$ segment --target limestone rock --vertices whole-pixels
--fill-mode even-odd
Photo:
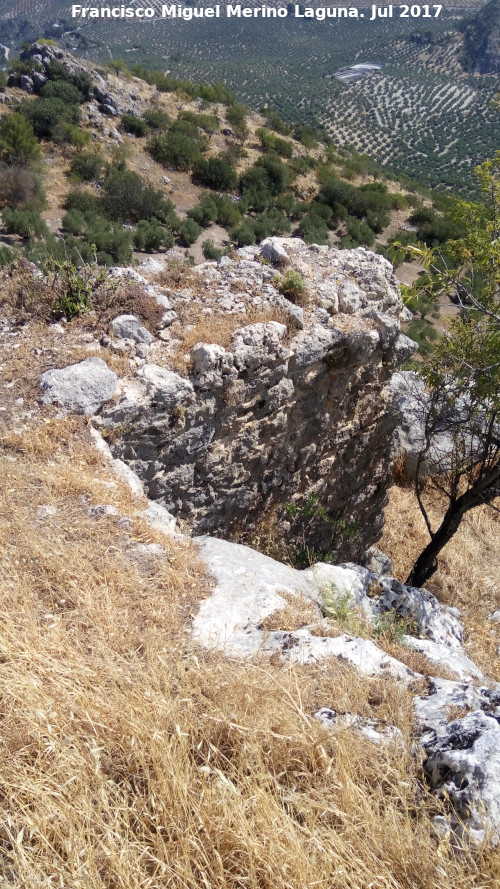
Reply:
[[[375,545],[372,545],[367,551],[361,561],[361,564],[371,572],[377,575],[392,575],[394,569],[393,566],[392,560]]]
[[[388,409],[385,387],[395,363],[407,352],[400,349],[399,319],[403,308],[391,264],[367,250],[344,251],[307,245],[299,238],[272,238],[269,249],[286,252],[290,265],[304,277],[311,297],[306,311],[287,302],[275,287],[276,271],[260,259],[261,246],[238,249],[236,258],[225,257],[224,264],[204,263],[191,270],[194,281],[182,289],[161,288],[145,280],[148,269],[111,269],[111,275],[136,281],[166,309],[162,327],[145,360],[167,366],[183,345],[176,342],[178,326],[167,327],[179,317],[187,318],[189,309],[206,319],[214,318],[213,342],[196,343],[182,384],[180,375],[161,381],[145,367],[137,371],[136,381],[146,390],[137,410],[124,399],[104,409],[103,420],[110,432],[121,426],[113,440],[113,454],[128,462],[143,479],[150,497],[157,499],[174,515],[188,518],[195,535],[241,527],[251,531],[272,514],[286,523],[290,539],[302,540],[301,509],[312,492],[334,525],[314,521],[306,545],[327,550],[333,558],[358,560],[380,534],[387,488],[391,481],[391,437],[399,416]],[[243,319],[233,329],[231,342],[219,340],[218,317]],[[358,528],[356,535],[332,535],[332,528],[343,521]],[[339,292],[354,300],[348,313],[339,306]],[[171,393],[173,387],[184,391],[182,398],[160,396],[162,388]],[[284,516],[284,503],[297,506],[296,516]],[[272,320],[252,321],[261,313]]]
[[[319,720],[327,729],[348,727],[353,728],[369,741],[377,745],[390,743],[392,741],[397,740],[401,741],[402,737],[401,731],[396,727],[385,723],[381,720],[362,716],[348,712],[340,714],[330,708],[324,707],[313,714],[315,718]]]
[[[138,375],[143,382],[147,392],[156,403],[166,410],[169,410],[187,399],[194,391],[192,384],[181,376],[163,367],[151,364],[147,364],[140,370]]]
[[[113,334],[117,337],[134,340],[137,343],[143,343],[148,345],[152,342],[154,338],[150,332],[144,327],[134,315],[124,314],[117,317],[111,321],[110,326]]]
[[[113,397],[117,384],[117,375],[111,371],[102,359],[94,357],[62,369],[55,369],[44,372],[40,379],[40,384],[46,393],[41,400],[45,404],[55,404],[73,413],[89,415],[94,414],[108,401]]]
[[[280,344],[286,334],[286,325],[273,321],[264,323],[258,323],[239,329],[233,337],[234,359],[235,366],[240,370],[254,371],[262,365],[268,363],[270,355],[277,358],[285,358],[286,351]]]
[[[500,689],[477,688],[470,685],[450,682],[446,680],[432,679],[429,697],[416,699],[415,710],[423,732],[420,741],[426,755],[424,769],[431,785],[439,796],[446,795],[458,815],[467,826],[473,839],[481,843],[489,830],[498,843],[500,839]],[[452,712],[468,710],[457,718],[449,717]],[[456,817],[452,816],[450,824],[459,830]]]
[[[270,237],[261,242],[260,251],[263,258],[277,264],[284,263],[282,264],[288,263],[288,255],[285,248],[286,243],[288,239],[283,239],[275,237]]]

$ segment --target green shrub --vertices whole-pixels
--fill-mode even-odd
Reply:
[[[40,139],[61,142],[67,141],[67,133],[64,128],[64,124],[77,124],[79,119],[79,108],[74,105],[67,105],[61,98],[39,98],[34,101],[26,101],[22,103],[20,109],[32,126],[35,134]]]
[[[187,247],[191,246],[197,239],[203,229],[194,219],[188,217],[180,222],[178,226],[178,230],[181,244]]]
[[[254,245],[256,242],[256,237],[255,232],[250,220],[245,220],[241,226],[232,229],[230,233],[232,239],[235,240],[239,247]]]
[[[298,272],[292,269],[288,269],[284,276],[275,280],[275,285],[279,292],[289,300],[294,303],[302,306],[306,304],[308,295],[306,283]]]
[[[71,209],[62,217],[62,226],[63,230],[77,236],[83,234],[86,225],[84,213],[76,209]]]
[[[207,134],[211,135],[218,130],[220,125],[218,117],[214,115],[204,114],[200,114],[189,111],[184,111],[179,114],[179,119],[188,121],[198,128],[204,130]]]
[[[125,265],[129,264],[132,258],[131,244],[132,240],[132,233],[124,229],[121,223],[111,221],[92,209],[83,211],[76,208],[70,208],[63,218],[62,226],[74,239],[68,238],[66,244],[77,249],[80,261],[87,262],[92,260],[95,252],[99,263],[103,265],[110,265],[114,264]]]
[[[223,254],[223,250],[216,247],[210,239],[206,239],[202,244],[203,255],[206,260],[213,261],[217,261]]]
[[[38,212],[28,209],[14,209],[5,207],[2,212],[3,221],[6,229],[9,234],[16,234],[25,240],[32,238],[43,237],[48,230],[46,224]]]
[[[142,250],[146,252],[153,252],[157,250],[161,247],[169,248],[174,246],[174,238],[171,230],[164,227],[154,218],[149,220],[142,220],[138,223],[136,231],[134,235],[134,245],[138,250]]]
[[[266,119],[267,126],[282,135],[291,135],[292,131],[292,127],[285,123],[276,111],[269,109],[263,109],[262,112]]]
[[[97,152],[86,152],[80,151],[73,158],[70,165],[70,178],[78,181],[91,182],[99,181],[102,175],[104,164],[102,156]]]
[[[168,114],[162,110],[150,109],[143,114],[143,119],[150,128],[164,130],[171,124],[171,120]]]
[[[127,133],[135,136],[136,137],[144,137],[148,132],[149,127],[147,123],[144,119],[128,114],[124,114],[121,119],[121,123],[123,130]]]
[[[212,223],[217,221],[219,212],[216,200],[209,194],[205,194],[201,196],[198,204],[187,213],[188,217],[194,220],[199,226],[206,227]]]
[[[290,177],[288,169],[278,157],[267,155],[262,157],[240,177],[240,190],[243,196],[247,193],[251,195],[252,204],[256,210],[263,210],[268,205],[257,206],[256,199],[260,194],[262,200],[264,192],[273,197],[281,193],[289,185]]]
[[[243,214],[238,202],[233,202],[228,195],[214,195],[213,199],[217,207],[217,223],[223,227],[227,228],[238,224],[241,220]]]
[[[166,199],[161,191],[156,189],[142,178],[138,173],[116,166],[111,166],[108,171],[103,182],[103,188],[102,207],[107,216],[111,219],[135,223],[142,219],[156,218],[163,222],[168,222],[173,212],[173,203]]]
[[[52,59],[45,70],[45,72],[50,81],[64,81],[72,84],[78,89],[82,96],[84,101],[88,101],[93,95],[94,85],[91,75],[83,71],[70,72],[66,65],[57,59]]]
[[[154,137],[148,144],[147,148],[154,159],[159,163],[180,170],[190,170],[199,162],[208,146],[204,137],[200,135],[196,126],[188,121],[184,120],[177,120],[170,128],[167,133]]]
[[[75,124],[69,123],[63,123],[61,130],[61,137],[55,136],[56,140],[66,142],[80,151],[87,147],[92,139],[90,132],[84,130]]]
[[[240,103],[235,102],[228,106],[226,114],[226,118],[238,139],[243,142],[247,136],[248,130],[246,119],[248,113],[248,109]]]
[[[78,210],[84,213],[90,212],[96,214],[100,213],[101,204],[100,199],[95,195],[89,192],[77,189],[72,189],[67,195],[63,205],[66,210]]]
[[[40,96],[45,99],[54,98],[59,99],[68,105],[78,105],[82,103],[84,98],[81,92],[73,83],[62,80],[49,80],[40,91]]]
[[[208,159],[202,158],[195,164],[193,172],[193,181],[201,185],[212,189],[216,191],[230,191],[236,187],[238,179],[236,172],[230,163],[222,158],[218,157]]]
[[[307,148],[311,149],[317,146],[317,134],[314,129],[305,125],[300,124],[295,127],[293,134],[295,139],[296,139]]]
[[[12,262],[13,262],[16,256],[15,251],[10,248],[6,246],[0,245],[0,268],[4,268]]]
[[[8,165],[23,166],[40,158],[40,149],[32,125],[23,114],[15,112],[4,117],[0,123],[0,159]]]

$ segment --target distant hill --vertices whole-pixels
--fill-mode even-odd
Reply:
[[[466,70],[482,74],[495,73],[500,72],[500,0],[491,0],[470,20],[463,25],[464,38],[464,66]]]

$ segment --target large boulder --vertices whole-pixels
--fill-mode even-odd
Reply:
[[[97,357],[92,357],[62,369],[54,369],[44,372],[40,379],[40,385],[46,391],[42,399],[43,404],[55,404],[70,412],[79,414],[90,415],[95,414],[113,396],[117,386],[118,376],[111,370],[103,360]]]

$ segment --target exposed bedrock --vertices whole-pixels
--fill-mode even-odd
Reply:
[[[402,304],[390,263],[361,247],[353,252],[308,246],[298,239],[269,239],[273,249],[288,256],[289,265],[301,274],[309,289],[309,303],[302,312],[276,291],[276,270],[261,261],[260,248],[245,248],[234,262],[197,267],[206,291],[189,295],[193,304],[208,306],[215,316],[276,310],[276,318],[237,328],[227,349],[217,344],[217,330],[214,324],[213,342],[194,344],[188,378],[153,363],[143,364],[134,380],[124,384],[102,414],[103,425],[112,431],[113,453],[130,464],[142,479],[151,498],[160,500],[175,516],[187,518],[194,532],[228,535],[242,529],[248,531],[277,516],[282,531],[291,539],[303,538],[304,510],[308,511],[308,546],[333,552],[337,558],[358,559],[380,535],[387,489],[390,483],[391,439],[398,417],[388,410],[384,388],[394,369],[412,354],[416,346],[399,331]],[[175,291],[167,294],[173,310],[178,308]],[[231,286],[238,280],[237,297]]]

